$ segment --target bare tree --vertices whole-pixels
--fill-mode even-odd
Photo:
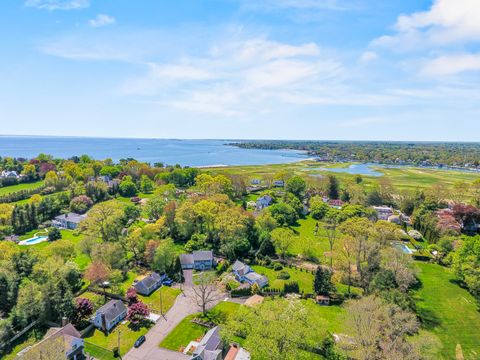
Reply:
[[[338,220],[337,216],[328,216],[327,214],[326,224],[325,222],[324,228],[329,242],[330,248],[330,269],[333,274],[333,248],[337,238],[337,232]]]
[[[369,296],[356,301],[352,301],[347,308],[349,316],[348,323],[355,344],[356,350],[355,358],[366,360],[382,359],[393,360],[401,359],[408,360],[421,359],[413,344],[409,342],[408,337],[416,333],[419,328],[419,324],[414,314],[400,309],[397,305],[383,303],[379,298]]]
[[[201,308],[204,315],[206,315],[207,310],[210,304],[214,303],[218,299],[219,295],[218,290],[214,282],[214,276],[212,273],[202,272],[194,282],[193,291],[195,295],[195,300],[197,305]]]

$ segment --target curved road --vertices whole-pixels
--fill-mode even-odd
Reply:
[[[147,340],[138,349],[133,348],[122,358],[125,360],[187,360],[191,357],[181,353],[165,349],[159,347],[159,345],[168,334],[187,316],[200,312],[202,310],[196,305],[195,298],[193,291],[190,286],[186,287],[183,293],[178,296],[174,304],[166,314],[164,318],[160,318],[156,324],[151,328],[145,336]],[[226,298],[226,294],[219,294],[216,301],[210,305],[211,308]],[[186,279],[191,279],[191,274],[185,274]],[[191,282],[186,281],[185,286]]]

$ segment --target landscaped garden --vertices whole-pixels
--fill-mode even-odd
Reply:
[[[298,282],[299,286],[301,292],[308,293],[313,293],[313,282],[314,276],[310,271],[294,268],[284,267],[280,270],[276,270],[272,269],[262,266],[257,265],[253,265],[252,268],[254,271],[261,275],[265,275],[268,279],[269,283],[268,287],[271,288],[283,290],[285,284],[292,282]]]

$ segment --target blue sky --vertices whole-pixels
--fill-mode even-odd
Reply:
[[[239,138],[479,141],[480,124],[480,0],[103,0],[9,0],[0,3],[0,134],[181,138]]]

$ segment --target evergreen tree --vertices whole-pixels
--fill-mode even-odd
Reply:
[[[318,266],[315,273],[314,284],[314,290],[317,295],[321,295],[328,296],[330,292],[334,290],[333,284],[331,280],[332,274],[329,269],[325,269],[321,266]]]
[[[339,197],[339,183],[337,177],[333,175],[329,175],[328,178],[328,195],[330,199],[338,199]]]

